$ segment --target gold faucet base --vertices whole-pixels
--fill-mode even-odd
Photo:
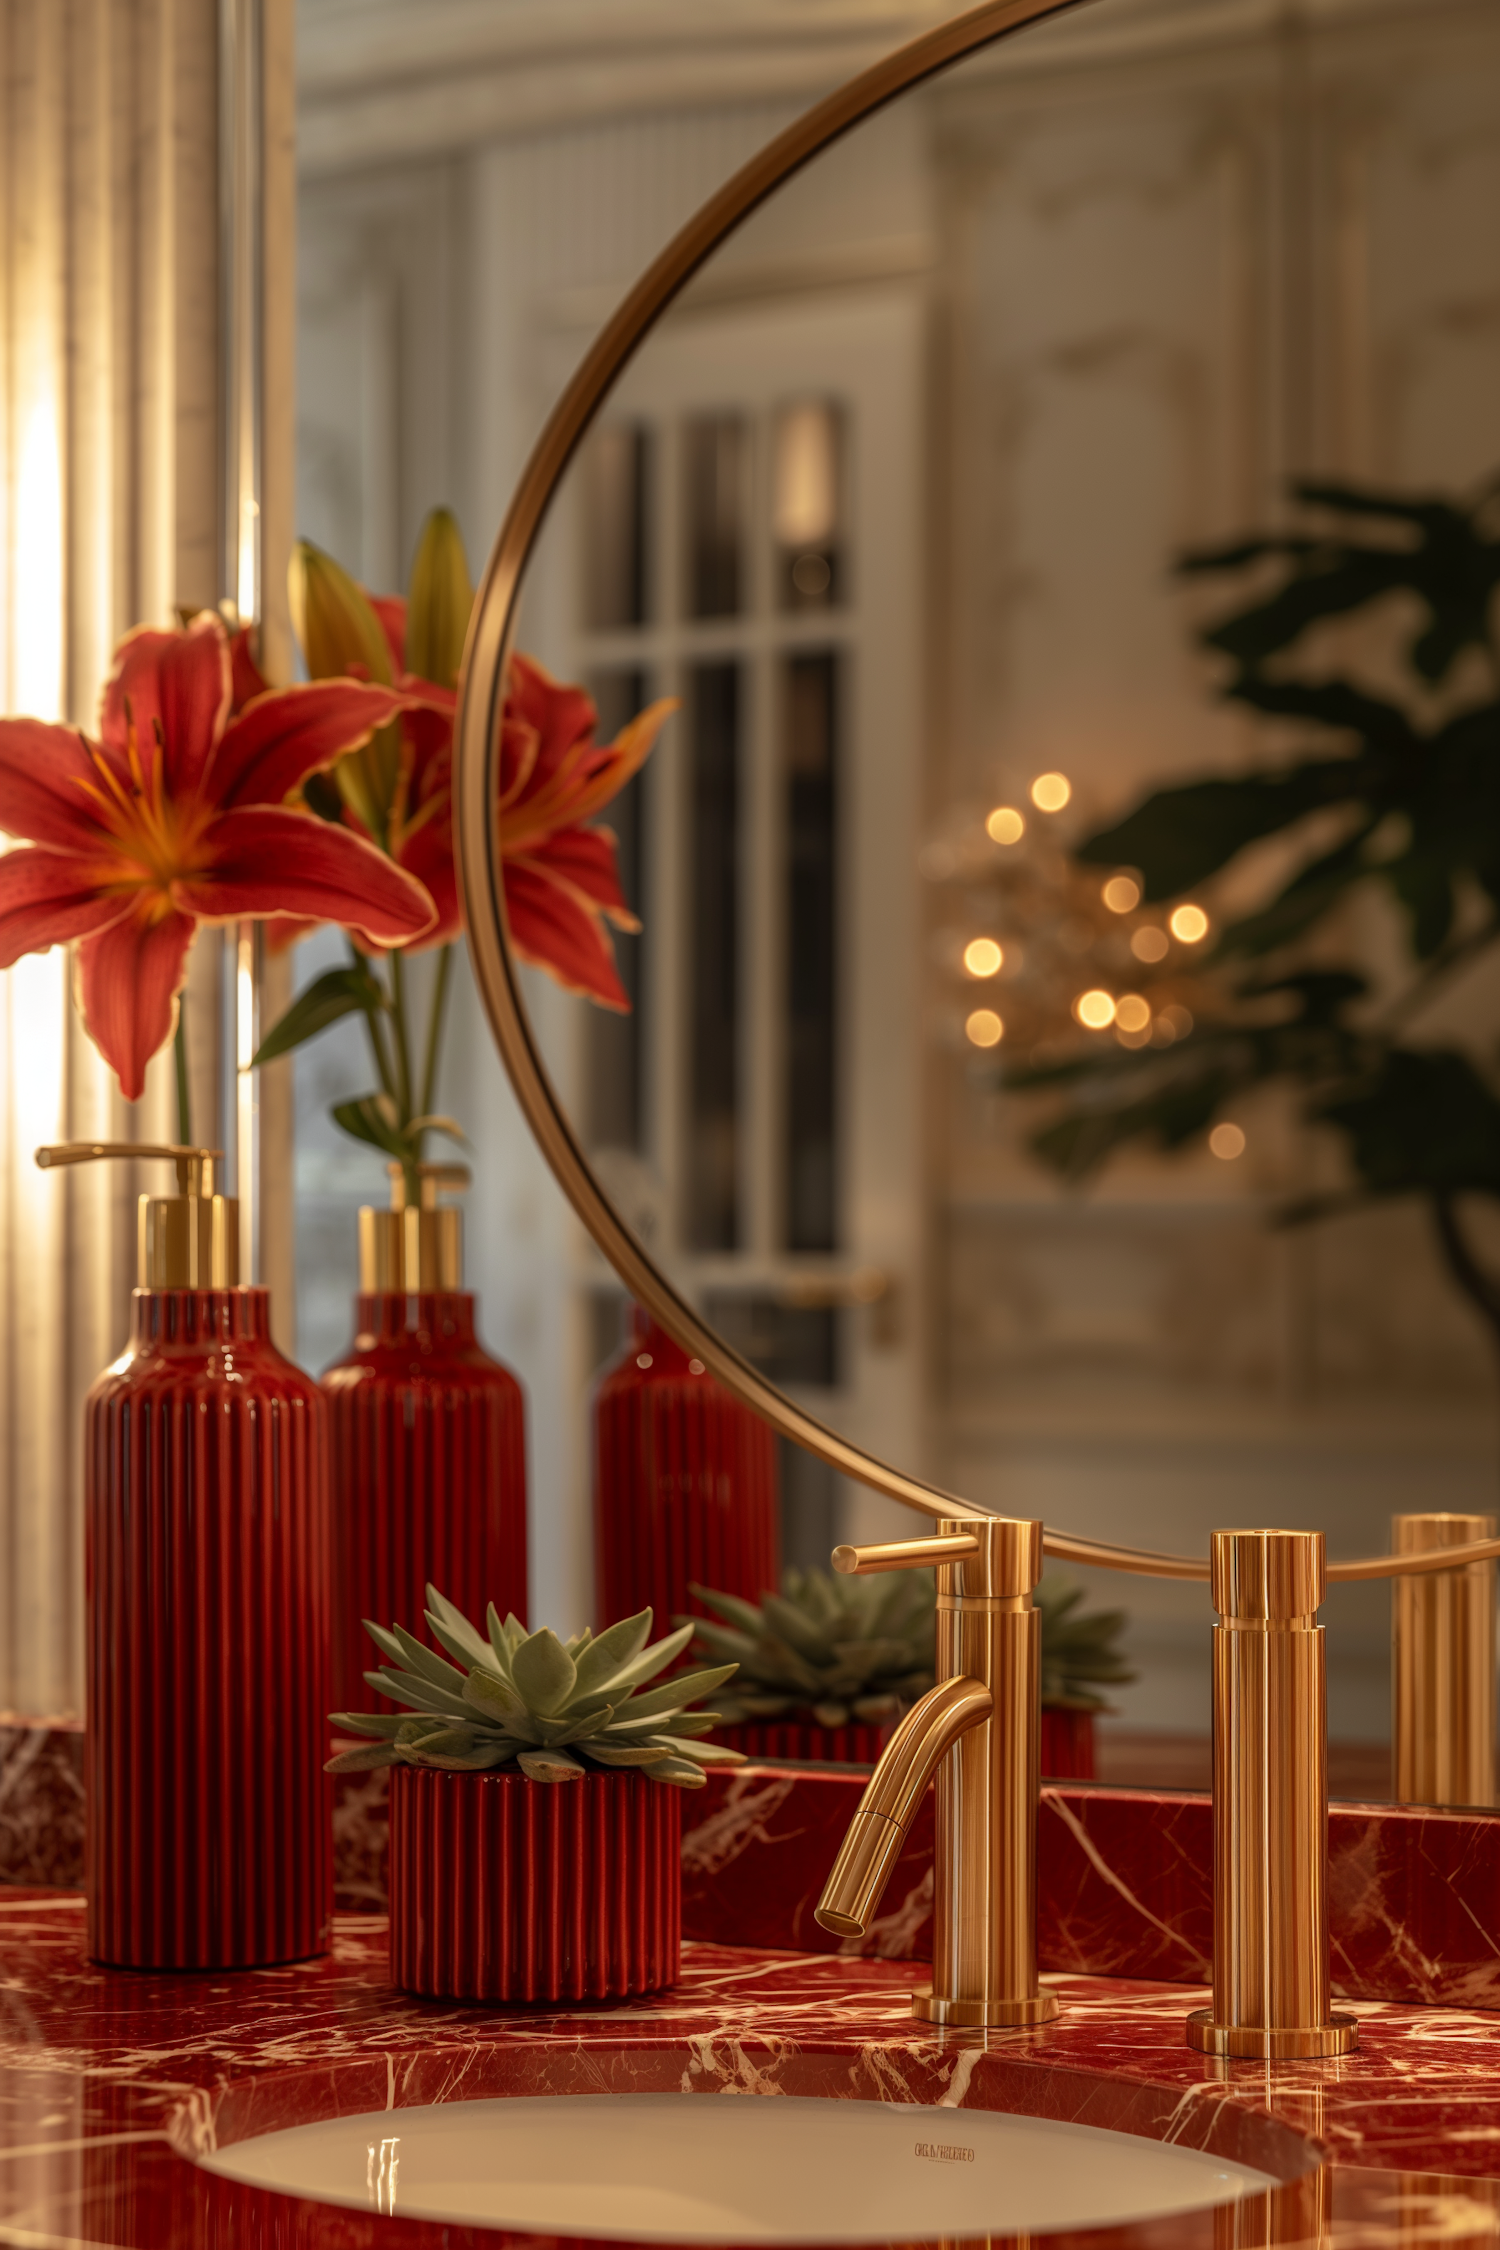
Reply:
[[[912,1994],[911,2012],[917,2020],[953,2027],[997,2029],[1030,2027],[1051,2021],[1060,2013],[1060,2004],[1054,1994],[1043,1993],[1024,1999],[987,2001],[967,2000],[936,1995],[928,1988]]]
[[[1339,2056],[1355,2051],[1358,2039],[1357,2020],[1351,2015],[1334,2013],[1325,2024],[1308,2026],[1268,2027],[1216,2023],[1209,2008],[1190,2013],[1186,2023],[1187,2044],[1197,2051],[1214,2056],[1242,2059],[1273,2060]]]

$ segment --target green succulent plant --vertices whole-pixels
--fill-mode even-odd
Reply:
[[[863,1578],[789,1569],[781,1595],[766,1594],[759,1606],[732,1595],[695,1586],[691,1590],[722,1622],[677,1619],[695,1627],[702,1649],[739,1667],[739,1687],[718,1699],[724,1723],[780,1719],[802,1710],[829,1727],[890,1719],[934,1685],[935,1578],[928,1570]],[[1136,1677],[1116,1645],[1127,1620],[1119,1611],[1077,1614],[1083,1591],[1062,1581],[1042,1581],[1033,1595],[1042,1620],[1041,1701],[1055,1708],[1098,1710],[1106,1705],[1098,1687],[1127,1683]]]
[[[1097,1611],[1078,1614],[1084,1590],[1063,1580],[1042,1580],[1032,1597],[1041,1615],[1041,1703],[1046,1707],[1092,1711],[1106,1708],[1106,1698],[1096,1691],[1101,1687],[1126,1684],[1138,1676],[1117,1646],[1127,1620],[1123,1611]]]
[[[723,1622],[677,1619],[695,1631],[705,1652],[739,1667],[740,1688],[719,1699],[724,1722],[777,1719],[805,1709],[823,1726],[883,1722],[933,1685],[935,1582],[931,1572],[904,1572],[874,1577],[838,1576],[820,1571],[788,1569],[782,1594],[765,1593],[760,1604],[694,1585],[693,1594]]]
[[[458,1663],[450,1664],[396,1623],[388,1630],[366,1620],[366,1629],[388,1663],[364,1675],[371,1685],[415,1714],[338,1713],[332,1723],[343,1732],[375,1739],[332,1757],[326,1771],[341,1772],[404,1764],[456,1771],[486,1771],[514,1764],[532,1781],[551,1783],[584,1779],[588,1766],[637,1769],[653,1780],[684,1787],[703,1786],[705,1765],[741,1763],[741,1754],[697,1739],[719,1722],[719,1714],[686,1708],[730,1678],[734,1663],[675,1676],[643,1693],[642,1689],[680,1655],[693,1636],[691,1624],[648,1646],[653,1614],[650,1607],[595,1636],[585,1631],[564,1643],[547,1627],[529,1634],[512,1614],[502,1622],[493,1604],[487,1609],[487,1638],[430,1584],[426,1617],[436,1639]]]

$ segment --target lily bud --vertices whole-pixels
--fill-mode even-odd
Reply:
[[[376,612],[365,593],[332,557],[304,539],[296,544],[289,568],[289,594],[293,621],[311,677],[317,679],[352,674],[389,686],[395,677],[390,648]],[[377,843],[386,848],[391,808],[400,778],[401,742],[399,722],[380,729],[361,750],[345,756],[332,771],[345,803]]]
[[[441,507],[433,509],[426,519],[415,556],[409,586],[406,627],[406,663],[410,672],[445,687],[457,684],[474,596],[461,534],[453,512]]]

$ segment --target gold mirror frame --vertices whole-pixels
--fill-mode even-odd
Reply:
[[[845,1475],[933,1518],[986,1518],[985,1510],[862,1451],[797,1406],[718,1337],[656,1267],[599,1186],[544,1067],[519,988],[506,919],[496,805],[504,679],[524,574],[557,488],[600,409],[655,323],[722,243],[784,183],[855,126],[943,69],[1019,30],[1086,5],[1088,0],[989,0],[914,40],[831,94],[786,129],[704,204],[643,275],[599,335],[554,410],[524,470],[484,574],[471,619],[455,733],[454,817],[461,897],[473,972],[499,1049],[531,1131],[584,1226],[631,1293],[676,1340],[777,1431]],[[1048,1528],[1044,1552],[1057,1559],[1151,1576],[1207,1581],[1209,1560],[1100,1543]],[[1329,1580],[1367,1579],[1458,1567],[1500,1554],[1500,1539],[1328,1565]]]

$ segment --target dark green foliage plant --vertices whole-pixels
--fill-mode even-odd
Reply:
[[[715,1695],[724,1722],[783,1720],[805,1713],[824,1726],[882,1722],[894,1717],[934,1685],[935,1578],[931,1571],[906,1571],[865,1577],[789,1568],[781,1595],[765,1594],[759,1604],[694,1585],[695,1597],[715,1612],[714,1620],[678,1619],[695,1629],[703,1651],[739,1669],[732,1690]],[[1123,1612],[1080,1612],[1083,1591],[1065,1582],[1042,1580],[1033,1596],[1042,1619],[1042,1702],[1051,1707],[1091,1710],[1105,1707],[1099,1687],[1126,1683],[1136,1677],[1117,1646],[1126,1622]]]
[[[1277,841],[1292,864],[1266,897],[1219,928],[1206,968],[1217,998],[1177,1044],[1128,1050],[1093,1039],[1070,1054],[1005,1071],[1007,1086],[1051,1090],[1056,1106],[1032,1136],[1035,1150],[1066,1177],[1083,1178],[1125,1144],[1146,1140],[1171,1151],[1192,1142],[1257,1088],[1290,1087],[1304,1120],[1333,1130],[1347,1157],[1344,1186],[1287,1202],[1279,1217],[1292,1223],[1410,1195],[1428,1204],[1450,1273],[1500,1341],[1500,1274],[1488,1271],[1475,1246],[1465,1198],[1500,1198],[1500,1047],[1422,1035],[1429,1008],[1500,941],[1500,478],[1468,498],[1414,497],[1344,484],[1302,482],[1293,489],[1305,527],[1192,554],[1178,566],[1184,577],[1249,582],[1245,600],[1201,635],[1231,665],[1223,695],[1270,724],[1297,729],[1296,749],[1250,771],[1163,787],[1076,849],[1083,863],[1136,873],[1146,905],[1172,901],[1232,871],[1253,848]],[[1377,987],[1339,915],[1359,891],[1381,893],[1396,910],[1401,973]],[[1325,668],[1330,628],[1357,625],[1360,648],[1379,654],[1377,681]]]

